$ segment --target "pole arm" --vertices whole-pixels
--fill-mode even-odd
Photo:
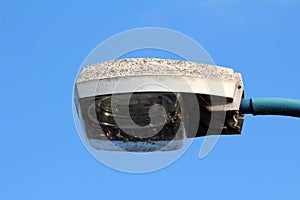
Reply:
[[[249,98],[251,99],[246,99],[242,100],[240,107],[240,112],[243,114],[264,115],[278,115],[296,117],[300,118],[300,100],[295,99],[279,98]]]

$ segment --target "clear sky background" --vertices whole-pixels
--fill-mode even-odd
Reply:
[[[146,174],[129,174],[116,171],[105,166],[92,157],[81,143],[75,128],[72,115],[72,91],[77,72],[84,58],[99,43],[114,34],[137,27],[156,26],[174,29],[192,37],[205,48],[217,64],[233,68],[242,73],[247,97],[279,97],[300,98],[299,88],[300,74],[299,54],[300,38],[300,4],[298,0],[256,1],[214,0],[134,1],[25,1],[1,0],[0,5],[0,64],[1,70],[0,89],[1,93],[0,188],[0,199],[174,199],[300,199],[300,155],[300,123],[299,119],[284,117],[246,117],[242,136],[222,136],[213,150],[204,160],[198,160],[198,152],[203,139],[197,139],[186,153],[172,165],[162,170]],[[145,51],[143,57],[152,56]]]

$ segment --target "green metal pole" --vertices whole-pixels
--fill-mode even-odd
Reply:
[[[240,112],[243,114],[264,115],[279,115],[286,116],[299,117],[300,119],[300,100],[295,99],[279,98],[253,98],[249,99],[246,99],[242,100],[240,107]]]

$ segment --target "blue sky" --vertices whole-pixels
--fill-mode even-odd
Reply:
[[[165,27],[179,31],[193,38],[207,50],[216,64],[233,68],[242,73],[247,97],[279,97],[300,98],[299,88],[300,72],[299,64],[300,28],[300,4],[296,0],[282,1],[207,1],[188,0],[184,1],[54,1],[0,1],[0,30],[1,102],[1,127],[0,154],[1,158],[0,177],[0,199],[156,199],[208,198],[213,199],[300,199],[300,179],[299,136],[300,120],[287,117],[246,117],[242,136],[221,137],[213,151],[203,160],[198,160],[198,152],[203,139],[197,139],[186,153],[172,165],[157,172],[136,175],[119,172],[104,166],[90,155],[81,143],[76,131],[72,116],[72,91],[77,72],[82,62],[89,52],[99,43],[112,35],[128,29],[149,26]],[[144,52],[145,57],[150,55]]]

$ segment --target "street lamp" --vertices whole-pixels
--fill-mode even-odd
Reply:
[[[92,147],[96,149],[110,151],[129,151],[140,152],[176,150],[182,146],[186,138],[191,138],[212,135],[228,135],[241,133],[245,114],[262,115],[283,115],[300,117],[300,100],[272,98],[262,98],[244,99],[244,87],[241,75],[228,68],[193,62],[148,58],[131,58],[104,62],[84,67],[80,73],[75,85],[74,100],[77,112],[86,137]]]

